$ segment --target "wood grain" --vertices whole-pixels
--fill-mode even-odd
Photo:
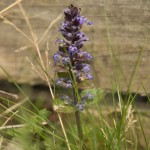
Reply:
[[[140,60],[131,84],[131,88],[133,92],[138,92],[142,94],[146,92],[150,93],[149,75],[150,73],[150,46],[149,41],[150,9],[150,2],[147,0],[135,0],[134,2],[130,0],[116,0],[112,1],[92,0],[94,1],[86,0],[77,0],[72,3],[82,8],[82,15],[86,15],[89,20],[94,22],[93,26],[84,25],[83,31],[89,36],[90,40],[85,45],[85,49],[92,53],[94,57],[94,60],[92,64],[93,68],[93,73],[95,77],[95,85],[110,90],[115,82],[114,69],[116,70],[116,74],[118,79],[117,83],[121,91],[127,91],[131,78],[136,66],[138,57],[142,49]],[[30,64],[26,59],[26,57],[30,58],[35,64],[36,53],[31,42],[23,36],[6,22],[2,19],[0,21],[0,65],[4,67],[12,76],[17,82],[37,83],[41,81],[37,74],[32,71]],[[71,0],[54,0],[56,1],[48,0],[33,0],[29,1],[25,0],[21,3],[30,20],[34,32],[38,39],[40,39],[44,32],[48,27],[50,23],[58,17],[58,15],[63,14],[63,10],[71,3]],[[46,46],[47,48],[47,41],[49,45],[49,57],[52,62],[52,56],[57,50],[57,45],[53,44],[57,38],[62,36],[58,31],[62,19],[55,23],[52,27],[40,45],[41,51],[44,57]],[[18,6],[15,6],[2,14],[2,15],[15,25],[31,38],[30,32],[23,16]],[[11,5],[15,1],[5,0],[0,1],[0,11]],[[0,79],[5,79],[7,78],[4,72],[0,69]],[[15,50],[18,50],[23,47],[27,47],[26,49],[16,53]],[[112,49],[114,60],[113,62],[110,51]],[[140,85],[144,83],[145,91]]]

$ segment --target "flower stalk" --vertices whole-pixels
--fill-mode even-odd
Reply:
[[[86,102],[89,101],[93,100],[93,96],[89,93],[83,96],[82,97],[79,91],[81,91],[80,84],[85,81],[94,79],[93,78],[91,74],[91,70],[90,65],[89,65],[93,58],[89,52],[84,51],[83,46],[85,42],[89,40],[89,38],[84,34],[85,33],[80,31],[83,26],[83,24],[92,25],[93,23],[89,21],[85,17],[80,15],[80,13],[81,9],[76,7],[72,5],[69,6],[69,7],[64,10],[64,19],[59,29],[59,30],[64,38],[65,39],[57,39],[55,43],[59,43],[59,48],[58,46],[59,51],[55,53],[53,57],[55,65],[60,69],[57,70],[57,74],[59,78],[55,81],[57,86],[61,86],[65,88],[72,88],[73,94],[73,99],[65,95],[60,98],[67,104],[75,108],[76,109],[75,114],[78,132],[80,140],[83,140],[82,123],[81,125],[80,115],[80,111],[83,111],[86,105]]]

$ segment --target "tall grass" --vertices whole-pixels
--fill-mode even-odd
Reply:
[[[16,96],[19,100],[19,102],[14,102],[13,99],[16,98],[13,94],[3,91],[5,96],[0,98],[1,101],[0,106],[0,149],[29,150],[27,149],[34,150],[67,150],[78,150],[83,149],[83,145],[85,150],[101,150],[108,149],[113,150],[130,149],[134,150],[139,149],[149,149],[149,139],[143,126],[144,124],[144,120],[141,112],[134,106],[137,93],[136,95],[132,95],[132,85],[138,69],[144,48],[144,46],[139,50],[139,54],[137,58],[129,81],[127,81],[120,63],[111,46],[111,38],[109,34],[109,21],[107,17],[107,13],[105,11],[106,17],[106,26],[107,30],[108,46],[113,66],[114,76],[114,80],[112,80],[111,101],[106,99],[107,94],[105,90],[98,88],[90,89],[88,90],[95,95],[93,103],[86,108],[81,114],[81,118],[83,134],[83,141],[78,136],[78,131],[73,113],[66,113],[56,112],[57,116],[55,122],[50,119],[53,113],[43,107],[43,109],[39,109],[21,87],[12,78],[8,71],[1,66],[1,69],[4,71],[8,78],[15,86],[21,94]],[[38,59],[36,59],[36,64],[35,66],[29,58],[27,59],[31,65],[31,68],[42,78],[49,88],[49,92],[51,96],[49,103],[55,99],[55,88],[52,87],[53,81],[48,69],[51,63],[48,55],[49,51],[45,50],[46,62],[42,57],[39,45],[51,28],[61,17],[61,15],[52,22],[44,33],[42,38],[38,39],[33,31],[32,26],[26,12],[20,2],[19,0],[2,11],[0,13],[0,17],[8,24],[16,30],[30,42],[33,48],[38,55]],[[20,9],[28,27],[31,35],[30,37],[5,17],[3,16],[3,12],[18,4],[19,9]],[[127,87],[127,96],[123,97],[121,93],[120,84],[118,79],[121,75]],[[143,139],[143,147],[140,147],[140,141],[138,141],[138,133]],[[147,93],[142,82],[140,87],[145,90],[145,95]],[[8,94],[10,97],[6,98]],[[117,93],[117,96],[114,94]]]

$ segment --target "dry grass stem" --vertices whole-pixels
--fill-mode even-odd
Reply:
[[[37,40],[37,38],[33,32],[33,30],[28,17],[27,17],[26,13],[23,8],[21,4],[18,4],[25,19],[29,29],[32,36],[33,42],[34,40],[34,45],[38,54],[41,64],[42,67],[44,71],[47,84],[48,84],[51,95],[54,100],[54,95],[51,87],[49,78],[46,73],[45,67],[41,54]]]
[[[2,148],[3,138],[1,135],[0,140],[0,150]]]
[[[125,129],[126,133],[130,127],[131,128],[135,122],[136,122],[138,121],[134,119],[134,114],[133,116],[134,109],[132,109],[132,105],[129,105],[127,109],[126,121],[126,125]]]
[[[22,13],[28,27],[31,35],[34,42],[35,47],[37,44],[37,38],[33,31],[33,30],[28,17],[21,4],[19,3],[18,5]]]
[[[4,127],[10,119],[13,119],[11,118],[19,112],[17,111],[15,112],[8,118],[7,119],[3,124],[1,127]]]
[[[20,47],[20,48],[15,50],[16,53],[24,51],[30,48],[30,47],[26,45],[27,46]]]
[[[14,24],[5,17],[4,18],[1,14],[0,17],[2,20],[3,18],[4,23],[9,24],[11,26],[23,36],[28,40],[34,45],[34,43],[30,37],[28,36],[20,29]]]
[[[27,98],[24,99],[16,104],[7,109],[3,112],[0,114],[0,116],[2,116],[9,113],[9,112],[13,112],[14,114],[13,110],[17,108],[27,101],[29,99]]]
[[[62,18],[62,14],[59,14],[57,18],[50,23],[50,24],[43,34],[38,42],[38,44],[40,44],[46,35],[48,32],[49,34],[49,31],[55,23],[56,23]]]
[[[49,63],[49,59],[48,50],[45,51],[46,61],[46,66],[48,70],[50,64]]]
[[[0,93],[6,95],[6,96],[10,96],[16,99],[20,98],[19,97],[17,94],[13,94],[5,91],[0,90]]]
[[[42,74],[41,75],[40,71],[38,71],[34,64],[32,62],[27,56],[26,59],[30,64],[33,71],[38,74],[38,75],[42,80],[46,81]]]
[[[18,125],[11,125],[0,127],[0,130],[10,129],[17,128],[27,127],[29,125],[25,124],[20,124]],[[41,125],[47,125],[49,123],[45,122],[42,122]]]
[[[53,130],[53,141],[54,145],[56,145],[55,134]]]
[[[65,128],[62,121],[60,114],[58,113],[59,120],[62,128],[65,139],[67,144],[68,150],[71,150],[71,148],[69,144],[69,141],[66,134]]]
[[[0,15],[8,10],[21,2],[23,0],[19,0],[15,2],[1,11],[0,10]]]

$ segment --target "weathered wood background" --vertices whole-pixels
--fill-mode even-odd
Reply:
[[[122,91],[126,91],[132,77],[134,70],[136,71],[132,81],[131,88],[133,92],[145,93],[146,92],[150,93],[150,81],[149,77],[150,73],[150,38],[149,34],[150,24],[150,0],[112,0],[114,1],[106,0],[76,0],[72,1],[66,0],[23,0],[21,3],[29,18],[34,32],[39,40],[52,21],[54,21],[59,15],[63,14],[63,10],[70,4],[72,3],[82,8],[82,15],[87,16],[89,20],[94,22],[93,26],[85,26],[83,29],[90,39],[91,40],[84,44],[86,49],[93,54],[94,58],[93,64],[93,73],[95,76],[95,85],[107,89],[111,89],[115,82],[113,65],[115,68],[119,87]],[[29,62],[27,61],[26,57],[30,58],[34,64],[35,58],[35,53],[30,41],[18,32],[10,23],[10,22],[17,27],[30,37],[31,37],[29,29],[18,5],[17,5],[4,12],[0,13],[1,17],[0,22],[0,63],[17,82],[36,83],[40,82],[38,75],[34,73]],[[57,30],[63,17],[62,17],[54,23],[44,38],[44,39],[39,45],[44,58],[44,52],[47,47],[47,42],[49,49],[50,60],[53,54],[57,51],[57,47],[54,43],[56,39],[62,35]],[[16,1],[14,0],[0,0],[0,12]],[[0,79],[2,80],[7,78],[7,77],[3,70],[0,70]],[[139,56],[141,56],[138,63],[137,70],[135,68]],[[1,18],[4,17],[11,21],[9,22]],[[114,66],[112,59],[112,54],[114,59]],[[16,52],[16,50],[20,50],[20,52]],[[144,85],[145,89],[140,85]],[[111,49],[113,53],[111,54]]]

